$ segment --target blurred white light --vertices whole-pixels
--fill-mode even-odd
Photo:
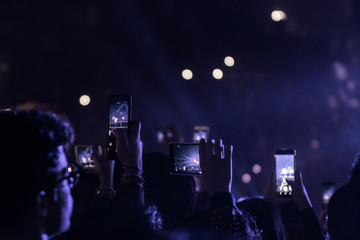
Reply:
[[[80,104],[83,106],[87,106],[90,102],[90,97],[87,95],[82,95],[79,100]]]
[[[358,108],[359,106],[359,100],[355,98],[351,98],[350,100],[349,98],[349,105],[354,108]]]
[[[213,72],[213,77],[216,79],[222,79],[223,75],[223,72],[219,69],[214,69]]]
[[[253,173],[255,174],[259,174],[261,171],[261,166],[258,164],[254,164],[252,168]]]
[[[338,61],[334,61],[332,64],[332,67],[335,74],[335,77],[340,81],[341,81],[345,80],[348,76],[348,72],[346,66],[342,63]]]
[[[184,71],[183,69],[182,76],[185,80],[189,80],[192,79],[193,75],[192,71],[188,69],[185,69]]]
[[[225,56],[224,62],[226,66],[230,67],[234,66],[234,60],[231,56],[227,56],[226,58]]]
[[[351,80],[350,79],[347,83],[347,89],[352,92],[355,90],[356,86],[356,85],[355,81]]]
[[[337,109],[339,105],[338,102],[338,100],[333,95],[329,95],[327,101],[328,101],[328,105],[330,109]]]
[[[251,176],[247,173],[246,173],[242,175],[242,179],[243,183],[247,184],[248,183],[251,181]]]
[[[311,148],[316,149],[320,148],[319,147],[319,143],[320,144],[318,139],[313,139],[311,142]]]
[[[276,22],[278,22],[282,20],[285,20],[287,17],[286,13],[280,10],[274,10],[273,12],[272,10],[271,16],[272,20]]]

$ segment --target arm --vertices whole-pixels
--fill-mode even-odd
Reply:
[[[323,231],[319,221],[315,213],[309,197],[308,196],[307,192],[302,179],[302,175],[300,171],[295,171],[295,182],[288,181],[291,186],[293,190],[293,200],[300,212],[301,217],[304,227],[305,239],[325,239],[322,233]]]
[[[129,135],[127,139],[123,132],[120,128],[115,132],[116,136],[116,146],[118,158],[122,165],[124,170],[121,180],[120,186],[118,190],[119,194],[119,197],[132,203],[139,204],[140,206],[144,206],[143,178],[142,169],[142,156],[143,144],[140,138],[141,123],[137,121],[132,121],[129,126]]]
[[[98,197],[103,197],[112,198],[115,196],[116,192],[113,188],[113,179],[114,165],[114,161],[112,160],[107,160],[108,158],[108,153],[106,147],[102,146],[101,145],[102,153],[103,154],[95,155],[97,154],[92,154],[92,159],[94,159],[95,163],[95,173],[98,175],[100,184],[99,183],[99,187],[95,190],[95,195]]]

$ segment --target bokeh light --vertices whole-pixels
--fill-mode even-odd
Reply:
[[[82,95],[79,100],[80,104],[83,106],[87,106],[90,102],[90,97],[87,95]]]
[[[261,166],[258,164],[254,164],[252,168],[253,173],[255,174],[259,174],[261,171]]]
[[[192,71],[188,69],[185,69],[184,71],[183,69],[182,76],[185,80],[189,80],[192,79],[193,75]]]
[[[317,139],[313,139],[311,142],[311,148],[314,149],[318,149],[320,144],[319,140]]]
[[[247,184],[248,183],[251,181],[251,176],[247,173],[246,173],[242,175],[242,179],[243,183]]]
[[[286,13],[280,10],[274,10],[273,12],[272,10],[271,16],[272,20],[276,22],[278,22],[282,20],[285,20],[287,17]]]
[[[214,69],[212,75],[213,73],[213,76],[214,78],[220,80],[218,79],[222,79],[223,75],[223,72],[219,69]]]
[[[230,56],[226,56],[228,57],[225,57],[224,62],[226,66],[230,67],[234,66],[235,61],[233,60],[235,59]]]
[[[0,72],[4,73],[8,72],[9,68],[9,64],[5,62],[4,62],[0,64]]]

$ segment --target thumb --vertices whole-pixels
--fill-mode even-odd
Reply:
[[[302,179],[302,175],[300,171],[298,170],[296,170],[295,173],[295,182],[296,182],[302,185],[303,184]]]

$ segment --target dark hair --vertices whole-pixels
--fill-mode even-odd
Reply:
[[[163,227],[165,228],[174,227],[181,223],[184,219],[192,213],[195,196],[195,179],[191,176],[180,176],[170,175],[170,161],[169,156],[161,153],[154,152],[150,153],[144,154],[143,159],[143,170],[145,178],[144,189],[145,187],[145,202],[147,206],[155,205],[163,220]]]
[[[31,110],[29,111],[12,111],[0,112],[0,162],[3,174],[0,174],[0,181],[2,184],[2,203],[0,207],[0,226],[6,228],[10,228],[20,224],[22,219],[25,222],[26,217],[33,213],[37,194],[42,190],[49,188],[55,181],[59,174],[56,170],[58,155],[57,147],[67,145],[73,137],[73,133],[69,128],[69,124],[59,119],[56,114],[52,114],[37,110]]]
[[[75,139],[75,135],[74,128],[70,120],[66,114],[57,106],[54,104],[45,102],[29,101],[17,105],[15,110],[20,110],[24,111],[29,110],[40,110],[51,114],[55,114],[57,118],[59,118],[61,121],[66,122],[67,126],[67,130],[70,138],[64,146],[65,147],[68,154],[70,154],[72,145],[74,144]]]
[[[276,240],[285,239],[286,234],[284,225],[281,219],[281,216],[279,210],[271,205],[271,203],[261,198],[248,198],[237,203],[237,205],[240,209],[248,212],[254,216],[257,226],[262,230],[261,234],[264,239],[271,239]]]
[[[357,217],[356,219],[356,223],[359,228],[360,224],[360,204],[359,206],[360,198],[360,153],[357,153],[357,154],[354,161],[352,165],[352,169],[349,183],[351,190],[351,194],[353,199],[354,205],[356,212]]]
[[[357,154],[353,163],[352,166],[351,174],[350,179],[350,184],[352,189],[353,195],[354,193],[355,200],[357,203],[360,199],[360,162],[360,153],[357,153]]]

